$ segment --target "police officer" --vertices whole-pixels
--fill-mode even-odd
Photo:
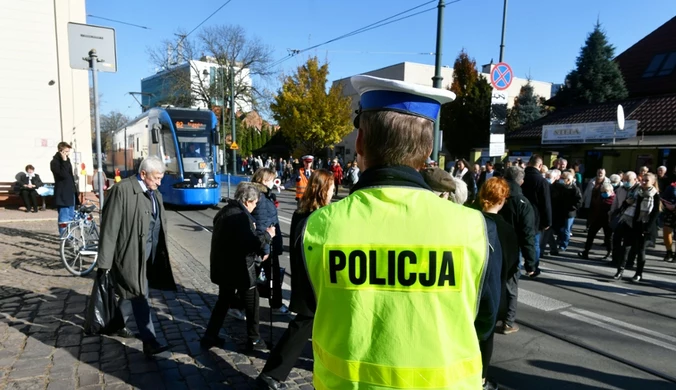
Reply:
[[[425,182],[419,172],[432,150],[434,121],[442,104],[453,100],[455,95],[450,91],[368,76],[354,76],[351,82],[362,98],[355,122],[358,132],[356,147],[359,165],[365,170],[347,198],[313,212],[301,230],[300,240],[294,240],[294,250],[301,250],[307,270],[293,275],[309,285],[304,302],[315,314],[313,331],[314,385],[317,389],[368,389],[397,388],[476,389],[482,387],[482,363],[479,341],[489,337],[494,327],[500,292],[501,255],[495,224],[485,220],[480,212],[440,199]]]
[[[308,183],[310,177],[312,173],[312,165],[314,157],[310,155],[302,156],[304,167],[299,169],[298,175],[296,178],[296,194],[295,198],[298,206],[300,202],[301,197],[302,198]]]

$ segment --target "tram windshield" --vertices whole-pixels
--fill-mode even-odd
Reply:
[[[211,144],[208,137],[202,134],[196,133],[191,134],[182,134],[178,136],[179,147],[181,151],[184,172],[187,174],[194,173],[201,173],[210,172],[212,169],[212,162],[213,160]]]

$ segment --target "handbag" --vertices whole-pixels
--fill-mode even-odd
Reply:
[[[261,268],[256,281],[256,287],[258,290],[260,297],[265,298],[271,298],[271,275],[267,275],[262,268]],[[282,284],[284,280],[285,272],[285,268],[280,266],[279,270],[280,274],[280,284]]]

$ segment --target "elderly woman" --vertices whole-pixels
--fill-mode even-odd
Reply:
[[[632,280],[637,283],[643,280],[643,271],[645,263],[645,253],[646,243],[656,239],[655,229],[659,212],[660,201],[661,202],[659,193],[656,187],[656,178],[654,174],[650,173],[645,173],[642,178],[641,183],[636,200],[631,206],[632,210],[628,209],[624,214],[632,217],[628,224],[631,227],[634,240],[632,244],[637,255],[637,265],[636,272]],[[620,261],[618,269],[614,279],[621,279],[628,258],[624,257]]]
[[[251,182],[259,184],[259,188],[261,192],[259,200],[255,209],[253,210],[252,215],[255,220],[257,232],[263,232],[269,227],[274,227],[276,233],[271,245],[264,245],[264,260],[268,260],[263,263],[263,271],[268,278],[272,277],[272,285],[273,285],[269,302],[274,314],[285,315],[289,315],[289,310],[282,302],[282,278],[279,257],[283,252],[283,244],[281,230],[279,223],[277,208],[275,204],[276,200],[275,194],[272,190],[276,176],[276,172],[269,168],[261,168],[254,173]]]
[[[441,198],[447,199],[456,204],[462,205],[467,201],[468,195],[467,186],[463,180],[459,178],[452,177],[449,173],[438,167],[429,167],[422,170],[421,173],[426,184]]]
[[[255,183],[242,182],[237,187],[234,198],[218,212],[214,219],[214,229],[212,237],[210,259],[211,281],[219,286],[219,294],[205,333],[200,344],[207,349],[213,346],[222,347],[225,341],[218,336],[229,307],[236,294],[240,295],[245,304],[248,339],[246,347],[248,351],[268,349],[265,343],[260,337],[259,328],[259,296],[256,288],[256,266],[264,252],[265,245],[270,245],[277,231],[274,226],[267,227],[264,231],[257,231],[251,213],[256,207],[261,194]]]
[[[31,212],[38,213],[37,187],[38,188],[44,185],[39,176],[40,175],[35,174],[35,168],[30,164],[25,167],[25,172],[18,175],[17,185],[19,194],[23,201],[26,208],[25,213]]]

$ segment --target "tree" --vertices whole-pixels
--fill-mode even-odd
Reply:
[[[274,118],[279,125],[283,134],[299,152],[314,154],[341,141],[343,137],[353,130],[351,120],[351,99],[342,95],[342,89],[339,84],[335,84],[326,92],[327,77],[329,73],[327,63],[320,66],[318,59],[313,56],[292,75],[285,78],[283,85],[275,97],[273,103],[270,107]]]
[[[112,111],[107,114],[101,114],[99,120],[100,120],[101,142],[102,152],[104,153],[112,148],[112,135],[114,131],[123,126],[130,121],[130,118],[118,111]],[[91,132],[92,136],[92,150],[96,152],[96,131],[95,126],[92,126]]]
[[[519,95],[515,100],[515,104],[508,114],[507,127],[507,131],[512,131],[524,125],[532,122],[540,118],[544,115],[540,97],[534,93],[534,88],[529,77],[526,85],[522,86]]]
[[[168,87],[169,103],[192,104],[196,99],[209,107],[214,104],[223,105],[224,89],[226,98],[230,95],[230,82],[229,67],[234,66],[234,97],[238,104],[246,103],[255,108],[259,102],[264,102],[269,98],[265,91],[245,81],[251,78],[268,79],[273,73],[271,65],[273,52],[272,48],[264,44],[256,37],[249,37],[241,26],[233,25],[205,26],[195,39],[187,38],[184,32],[178,31],[176,41],[166,40],[157,47],[148,49],[150,60],[162,71],[167,71],[162,77],[161,82]],[[191,60],[209,61],[215,64],[218,69],[214,75],[202,73]]]
[[[560,90],[556,98],[557,104],[561,106],[583,105],[623,99],[627,97],[628,93],[621,72],[617,63],[613,61],[615,47],[608,43],[605,32],[601,29],[601,25],[598,21],[592,32],[588,35],[584,45],[581,49],[576,61],[576,69],[572,70],[566,77],[565,87]]]
[[[455,157],[468,157],[472,148],[484,147],[489,144],[490,122],[490,111],[492,88],[487,79],[478,73],[475,60],[469,57],[463,49],[454,62],[453,81],[449,89],[456,94],[456,100],[442,106],[440,114],[440,126],[444,134],[444,141],[448,149]]]

